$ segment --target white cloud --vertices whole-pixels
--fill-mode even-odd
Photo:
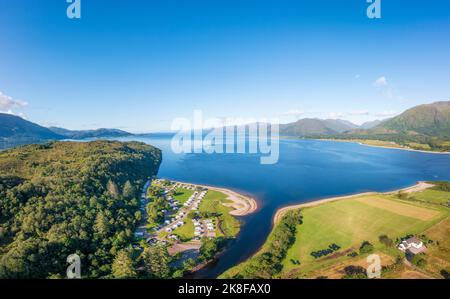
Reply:
[[[396,111],[392,110],[387,110],[389,111],[383,111],[376,114],[377,117],[390,117],[395,115],[398,114]]]
[[[11,110],[4,111],[0,110],[0,113],[3,113],[13,115],[18,116],[24,119],[27,119],[27,117],[24,113],[20,112],[22,113],[15,113]]]
[[[387,80],[385,76],[381,76],[383,77],[380,77],[374,81],[373,86],[379,90],[384,97],[402,102],[406,101],[405,100],[399,93],[399,91],[389,82]]]
[[[21,109],[27,106],[29,104],[28,103],[23,101],[14,99],[11,97],[6,95],[1,92],[0,93],[0,111],[8,112],[13,113],[12,110],[12,109],[16,108]]]
[[[387,80],[385,76],[381,76],[383,77],[380,77],[374,81],[373,85],[376,87],[378,87],[387,86],[388,84]]]
[[[329,118],[333,119],[340,118],[344,117],[345,114],[341,112],[330,112],[328,115]]]
[[[355,110],[357,111],[352,111],[347,114],[351,115],[355,115],[353,116],[360,115],[369,115],[369,111],[367,110]]]

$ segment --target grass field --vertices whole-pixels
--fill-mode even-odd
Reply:
[[[406,144],[408,145],[407,146],[415,149],[422,150],[431,150],[433,149],[429,146],[431,145],[425,144],[414,142],[410,142]]]
[[[376,146],[393,147],[399,148],[400,146],[394,142],[377,140],[358,139],[354,139],[356,140],[351,140],[353,141],[362,143],[368,145]]]
[[[375,249],[394,257],[402,253],[394,248],[388,248],[378,241],[379,235],[386,235],[395,240],[409,234],[419,234],[449,216],[448,208],[442,207],[430,206],[410,201],[402,201],[395,199],[393,195],[383,195],[379,194],[357,197],[328,203],[303,209],[303,224],[298,226],[295,242],[288,252],[283,264],[283,274],[295,272],[297,276],[304,276],[315,270],[325,268],[350,259],[346,254],[352,250],[358,251],[361,243],[366,240],[374,244]],[[314,251],[325,249],[333,242],[342,248],[336,253],[316,260],[310,253]],[[434,190],[421,191],[419,196],[428,200],[436,195],[440,198],[446,197]],[[293,264],[291,260],[297,260],[301,262],[300,266]]]
[[[183,188],[176,188],[174,194],[173,198],[181,204],[184,204],[194,192],[195,191]]]
[[[358,142],[369,145],[376,146],[390,147],[397,148],[402,148],[404,147],[394,142],[378,140],[371,140],[361,139],[359,140],[355,140]],[[432,150],[432,148],[427,144],[423,144],[414,142],[410,142],[405,145],[407,146],[414,149],[419,150]]]
[[[389,211],[395,214],[419,220],[426,221],[431,220],[438,216],[439,216],[440,212],[436,210],[417,206],[402,202],[397,200],[393,197],[381,196],[364,196],[366,197],[355,198],[354,200],[367,205],[384,210]]]
[[[235,237],[239,231],[240,227],[240,223],[236,218],[229,214],[232,208],[224,206],[223,203],[227,203],[226,195],[222,193],[217,191],[209,190],[204,199],[201,203],[199,207],[199,212],[208,213],[213,213],[219,215],[216,218],[216,223],[219,225],[216,225],[216,236]]]
[[[342,141],[358,142],[364,144],[372,146],[390,147],[393,148],[405,148],[405,147],[417,150],[432,151],[433,151],[433,148],[428,144],[413,142],[409,142],[405,143],[405,146],[396,143],[392,141],[375,140],[369,139],[342,139]],[[450,144],[450,142],[441,142],[440,146],[448,147]]]
[[[180,237],[181,241],[185,242],[191,240],[193,237],[194,239],[194,225],[191,219],[187,219],[186,217],[185,222],[185,224],[178,228],[173,231],[173,234],[177,235]]]
[[[450,196],[449,192],[442,191],[436,190],[425,190],[427,191],[417,192],[413,194],[412,199],[413,199],[425,202],[439,204],[449,204],[450,202]]]

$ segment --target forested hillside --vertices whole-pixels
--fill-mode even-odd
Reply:
[[[121,256],[130,245],[134,237],[134,230],[142,216],[139,210],[139,190],[147,178],[156,175],[161,161],[161,151],[151,146],[136,142],[125,143],[108,141],[83,142],[54,142],[42,145],[31,145],[0,152],[0,278],[37,278],[64,277],[67,266],[66,257],[76,252],[82,259],[82,276],[95,278],[111,276],[113,261]]]
[[[420,134],[445,138],[450,138],[450,101],[443,101],[430,104],[421,105],[411,108],[400,115],[384,122],[375,128],[380,131],[383,129],[387,131],[390,130],[397,132],[408,134]]]

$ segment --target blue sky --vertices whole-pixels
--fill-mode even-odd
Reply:
[[[416,105],[450,98],[450,0],[425,1],[382,0],[382,19],[367,19],[365,0],[313,0],[303,1],[225,0],[221,1],[165,0],[140,1],[82,0],[82,19],[73,21],[66,17],[66,0],[0,0],[0,111],[24,115],[27,119],[47,126],[54,125],[74,129],[114,127],[136,132],[168,130],[174,117],[192,117],[194,109],[201,109],[206,117],[271,117],[286,122],[302,117],[343,118],[359,123],[388,116]]]

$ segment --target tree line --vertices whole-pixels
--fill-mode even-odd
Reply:
[[[286,256],[288,249],[294,244],[297,228],[302,222],[301,209],[288,211],[276,226],[268,237],[268,241],[260,252],[248,260],[240,266],[239,273],[232,275],[228,273],[224,273],[224,278],[255,279],[267,279],[274,278],[282,271],[282,262]]]

